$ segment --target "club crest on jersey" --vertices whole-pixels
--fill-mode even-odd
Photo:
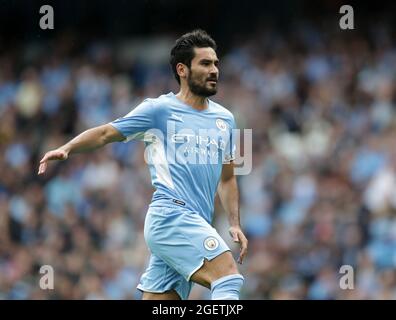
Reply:
[[[216,119],[216,125],[221,131],[225,131],[227,127],[225,121],[224,121],[221,119]]]
[[[219,244],[219,241],[214,237],[209,237],[204,240],[204,246],[206,250],[212,251],[218,248]]]

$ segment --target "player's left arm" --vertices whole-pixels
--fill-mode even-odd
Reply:
[[[236,177],[234,174],[234,165],[233,161],[229,161],[231,162],[223,164],[221,177],[218,188],[218,194],[222,204],[225,210],[228,214],[229,224],[230,222],[230,227],[229,231],[234,241],[239,243],[241,248],[238,263],[242,264],[243,260],[247,253],[248,241],[241,229],[240,221],[239,198],[239,193],[237,181]]]

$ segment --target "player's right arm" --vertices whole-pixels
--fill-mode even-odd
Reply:
[[[140,104],[125,116],[110,123],[87,130],[82,133],[64,145],[56,149],[46,153],[40,163],[38,174],[42,174],[47,170],[48,161],[55,160],[66,160],[68,156],[74,153],[78,153],[90,151],[101,147],[111,142],[122,141],[138,137],[140,133],[143,133],[150,129],[155,127],[156,111],[157,113],[158,108],[154,108],[150,99],[146,99]]]
[[[99,148],[109,143],[119,141],[123,141],[125,138],[121,133],[110,124],[107,124],[100,126],[89,129],[83,132],[64,145],[54,150],[47,152],[41,160],[40,163],[38,173],[39,175],[45,173],[49,161],[54,160],[66,160],[69,155],[76,153],[81,153],[91,151]]]

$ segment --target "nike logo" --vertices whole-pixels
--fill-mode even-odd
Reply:
[[[170,117],[170,120],[181,121],[179,122],[184,122],[182,118],[182,116],[172,113]]]

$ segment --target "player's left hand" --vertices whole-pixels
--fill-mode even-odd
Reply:
[[[237,226],[233,226],[229,228],[229,232],[234,241],[235,242],[240,244],[240,253],[239,257],[237,261],[239,264],[243,264],[243,260],[247,253],[248,241],[241,229],[241,228]]]

